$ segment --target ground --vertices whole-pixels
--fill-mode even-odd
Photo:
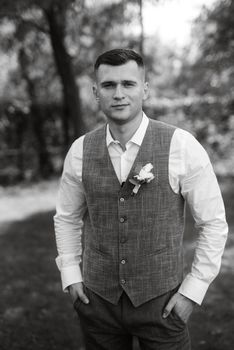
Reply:
[[[77,316],[72,306],[69,296],[61,291],[60,277],[54,262],[56,254],[53,226],[54,205],[58,181],[54,180],[31,185],[26,185],[0,189],[0,245],[1,249],[0,270],[0,283],[1,287],[0,296],[0,350],[83,350],[82,339]],[[220,274],[212,284],[201,307],[196,307],[189,323],[193,350],[232,350],[234,346],[234,231],[234,192],[233,181],[229,179],[221,180],[221,186],[225,202],[230,230],[229,238],[226,247]],[[185,254],[186,268],[189,268],[193,255],[195,232],[191,217],[188,213],[185,237]],[[135,350],[139,349],[136,343]]]

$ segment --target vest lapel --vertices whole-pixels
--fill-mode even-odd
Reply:
[[[106,143],[106,125],[104,129],[104,133],[102,136],[101,142],[103,143],[101,149],[102,147],[103,153],[102,151],[101,156],[103,161],[103,165],[105,168],[106,166],[109,172],[110,170],[111,176],[115,179],[115,183],[119,186],[117,187],[121,186],[121,185],[117,176],[113,165],[110,157],[108,149]]]
[[[130,180],[135,174],[136,176],[136,170],[137,168],[141,168],[148,163],[152,163],[153,159],[152,148],[152,138],[151,125],[151,121],[149,121],[148,127],[147,127],[145,135],[142,142],[141,147],[140,147],[136,157],[131,168],[125,183],[123,187],[127,187],[130,185],[132,189],[135,186],[129,182],[129,178]],[[146,157],[146,153],[147,155],[147,160]]]
[[[98,155],[102,158],[104,163],[106,163],[109,170],[112,174],[112,175],[115,179],[120,187],[123,188],[130,186],[133,187],[133,186],[129,181],[129,179],[133,177],[136,173],[136,168],[138,167],[142,167],[146,164],[150,162],[152,162],[152,138],[151,125],[151,121],[149,121],[149,124],[146,130],[146,132],[143,139],[141,147],[140,147],[136,157],[130,170],[127,178],[126,181],[123,186],[121,186],[110,157],[108,149],[106,143],[106,126],[105,129],[105,135],[103,135],[102,139],[103,145],[102,150],[103,148],[103,154],[102,152]],[[145,154],[149,155],[148,156],[147,160],[145,160]]]

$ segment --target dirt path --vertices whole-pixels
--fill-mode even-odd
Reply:
[[[55,204],[57,193],[59,180],[55,179],[50,181],[43,181],[39,183],[32,184],[28,184],[13,186],[6,188],[0,187],[0,234],[5,232],[10,223],[17,221],[23,220],[32,215],[41,212],[46,212],[55,209]]]

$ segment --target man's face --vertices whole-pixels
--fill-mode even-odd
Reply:
[[[96,73],[96,84],[94,87],[94,94],[99,101],[100,107],[108,119],[118,124],[123,124],[135,118],[141,114],[143,101],[148,97],[148,83],[145,83],[144,78],[144,69],[138,66],[135,61],[131,60],[124,64],[119,66],[114,66],[103,64],[100,65]]]

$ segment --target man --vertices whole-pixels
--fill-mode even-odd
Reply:
[[[195,304],[201,304],[208,287],[219,271],[227,233],[224,207],[218,184],[208,157],[201,145],[187,132],[169,125],[149,119],[142,111],[142,104],[148,95],[148,84],[145,80],[145,72],[142,58],[132,50],[116,49],[101,54],[95,64],[95,77],[94,94],[107,119],[107,125],[85,135],[74,142],[66,158],[60,188],[55,219],[55,227],[58,252],[57,264],[61,272],[63,289],[69,291],[80,319],[84,333],[87,350],[110,349],[131,349],[132,335],[137,336],[142,349],[173,349],[184,350],[190,349],[189,337],[186,324]],[[199,231],[195,255],[190,273],[183,279],[182,255],[182,244],[184,225],[184,206],[185,200],[190,207]],[[79,265],[82,259],[82,273]]]

